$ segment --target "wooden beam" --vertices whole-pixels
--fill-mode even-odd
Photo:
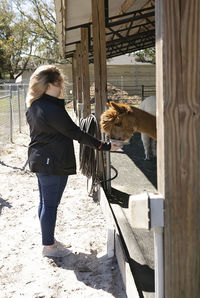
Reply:
[[[76,80],[77,86],[77,91],[78,109],[78,115],[79,121],[82,116],[82,66],[81,51],[81,47],[80,43],[76,45],[76,51],[77,69],[77,76]]]
[[[59,50],[62,56],[64,57],[65,56],[65,52],[66,34],[66,30],[65,32],[66,24],[66,13],[67,1],[69,0],[60,0],[56,1],[56,0],[54,2],[55,6],[56,18],[56,27],[58,35],[59,43]]]
[[[104,112],[106,104],[107,96],[107,81],[106,58],[106,53],[105,30],[105,12],[104,1],[100,0],[92,0],[92,19],[93,37],[94,59],[94,66],[95,88],[95,113],[98,122],[100,119],[100,115]]]
[[[76,53],[74,53],[72,59],[72,73],[73,89],[73,106],[76,116],[78,115],[77,112],[77,81],[76,83],[77,77],[77,68]]]
[[[143,297],[143,294],[144,293],[144,297],[146,297],[144,292],[142,293],[137,289],[136,282],[133,275],[129,261],[127,258],[127,255],[124,249],[124,245],[122,243],[121,232],[120,234],[119,228],[121,231],[121,226],[118,221],[118,213],[116,217],[115,209],[113,213],[113,208],[114,204],[110,205],[103,189],[99,183],[98,185],[98,191],[100,204],[101,208],[106,220],[108,230],[107,247],[107,253],[108,257],[113,257],[114,253],[115,254],[123,282],[127,297],[128,298],[132,298],[132,297],[136,298]],[[131,238],[130,235],[129,224],[124,224],[127,228],[128,236],[131,241],[130,242],[132,249],[137,248],[135,246],[136,242],[134,237],[131,231]],[[123,224],[127,220],[125,216],[122,220]],[[126,240],[123,239],[126,245]],[[120,215],[122,213],[119,211]],[[137,260],[138,262],[138,257]]]
[[[145,297],[141,291],[137,288],[132,271],[130,265],[126,256],[125,250],[124,250],[122,242],[119,234],[116,231],[115,236],[115,251],[116,257],[120,271],[124,286],[126,293],[127,298],[133,298]]]
[[[165,199],[165,224],[164,233],[165,255],[165,297],[176,298],[199,297],[200,289],[200,222],[199,218],[200,210],[200,129],[200,93],[199,89],[200,75],[200,38],[199,34],[200,30],[200,4],[199,0],[156,0],[156,42],[157,60],[156,73],[157,80],[158,144],[158,189],[163,195]]]
[[[106,57],[106,52],[105,29],[105,12],[104,1],[100,0],[92,0],[92,23],[93,39],[94,61],[94,71],[95,93],[95,115],[98,123],[99,123],[101,114],[105,111],[107,98],[107,80]],[[98,164],[98,174],[99,178],[105,180],[104,154],[103,152],[97,152]],[[97,130],[97,138],[101,139],[101,132]],[[104,187],[106,187],[106,183],[104,181]]]
[[[83,118],[85,118],[90,115],[91,111],[90,100],[90,86],[89,67],[89,61],[88,56],[89,58],[88,35],[88,28],[81,28],[81,45],[82,65],[82,80],[83,100],[83,105],[84,103],[83,110]]]

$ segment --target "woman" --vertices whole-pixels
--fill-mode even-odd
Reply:
[[[30,134],[31,140],[28,150],[28,157],[30,170],[36,173],[38,181],[40,200],[38,211],[41,226],[43,250],[43,255],[48,256],[61,257],[66,255],[70,252],[54,238],[54,233],[56,222],[57,209],[67,182],[68,175],[76,174],[76,165],[73,142],[73,139],[81,143],[100,150],[114,150],[118,149],[115,143],[106,143],[99,140],[81,130],[72,120],[65,109],[64,100],[62,99],[63,91],[63,77],[59,69],[55,66],[50,65],[46,65],[38,68],[33,74],[30,79],[29,88],[26,101],[28,109],[26,115],[28,123],[30,127]]]

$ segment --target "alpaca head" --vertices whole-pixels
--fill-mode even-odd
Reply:
[[[135,130],[134,127],[134,119],[132,119],[131,114],[131,108],[129,105],[116,103],[112,101],[108,103],[109,107],[109,109],[107,110],[101,115],[100,124],[102,131],[108,134],[111,138],[120,140],[125,141],[129,140]]]

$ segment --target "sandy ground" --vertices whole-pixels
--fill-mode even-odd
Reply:
[[[61,202],[58,212],[56,231],[56,238],[66,244],[71,244],[71,254],[63,258],[44,258],[41,254],[42,248],[39,222],[37,216],[38,195],[37,182],[35,175],[29,172],[28,168],[23,170],[27,155],[27,145],[29,141],[29,133],[25,132],[15,139],[13,144],[6,144],[0,154],[0,298],[14,298],[18,297],[37,298],[81,297],[88,298],[113,297],[122,298],[126,297],[118,267],[115,258],[108,258],[106,254],[107,244],[107,230],[106,223],[99,204],[88,196],[85,177],[79,173],[70,177]],[[76,155],[78,157],[78,145],[75,141]]]

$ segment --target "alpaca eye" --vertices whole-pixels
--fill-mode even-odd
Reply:
[[[122,126],[122,122],[117,122],[119,123],[115,123],[115,126],[121,127]]]

